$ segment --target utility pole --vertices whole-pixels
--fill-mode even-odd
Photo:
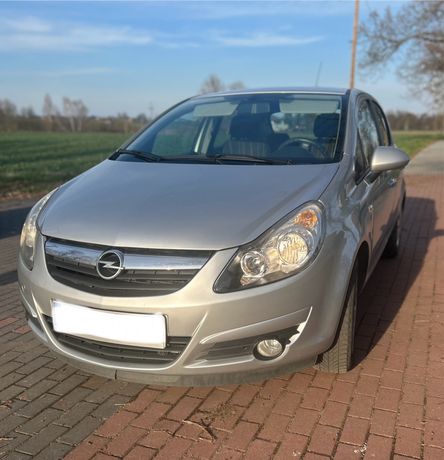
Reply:
[[[358,32],[359,10],[359,0],[355,0],[354,11],[353,35],[352,44],[351,68],[350,73],[350,88],[353,88],[355,83],[355,78],[356,56],[356,51],[358,36]]]

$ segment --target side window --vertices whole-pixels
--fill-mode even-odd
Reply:
[[[362,143],[359,134],[357,137],[356,151],[355,164],[355,179],[358,183],[365,175],[368,169],[368,163],[364,155],[362,147]]]
[[[389,132],[386,120],[381,108],[375,103],[371,102],[372,107],[374,112],[378,130],[379,135],[380,145],[386,146],[390,146],[390,139]]]
[[[359,105],[358,112],[358,129],[359,135],[361,139],[362,145],[362,149],[367,162],[371,165],[371,161],[374,150],[379,146],[379,140],[377,126],[371,111],[367,100],[363,100]]]

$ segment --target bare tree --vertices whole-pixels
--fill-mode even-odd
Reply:
[[[225,88],[225,86],[219,77],[215,74],[211,74],[203,83],[200,90],[200,93],[203,94],[207,93],[223,91]]]
[[[423,96],[425,92],[437,109],[442,111],[444,104],[444,0],[436,0],[428,2],[412,1],[401,6],[397,12],[393,14],[389,6],[382,14],[376,11],[371,12],[367,21],[360,26],[362,60],[360,66],[364,71],[385,70],[386,66],[395,56],[400,57],[399,65],[397,70],[400,77],[408,83],[413,94]]]
[[[63,114],[67,119],[69,123],[70,129],[73,133],[75,131],[75,127],[74,110],[72,102],[68,97],[63,97]]]
[[[82,129],[83,122],[86,117],[88,113],[88,109],[82,100],[72,100],[67,97],[63,97],[63,112],[65,117],[67,118],[72,132],[77,131],[81,131]]]
[[[81,99],[73,101],[73,103],[75,115],[77,122],[77,131],[81,132],[83,128],[83,124],[88,114],[88,109]]]
[[[239,89],[243,89],[246,87],[242,81],[236,81],[232,83],[227,85],[223,83],[219,76],[215,74],[210,74],[207,78],[203,83],[200,89],[200,94],[204,94],[214,92],[218,92],[223,91],[226,89],[235,90]]]
[[[14,131],[16,128],[16,123],[17,109],[16,105],[7,99],[3,99],[5,100],[0,100],[0,129],[7,131]]]
[[[228,89],[233,90],[240,90],[245,89],[245,86],[243,82],[241,81],[236,81],[228,85]]]
[[[60,112],[56,106],[53,102],[51,96],[48,94],[46,94],[44,100],[42,112],[44,120],[45,125],[47,130],[51,131],[55,122],[61,131],[66,131],[66,127],[64,125],[62,121]]]
[[[123,112],[124,113],[118,113],[116,117],[116,119],[117,127],[119,131],[123,131],[124,133],[128,133],[130,129],[131,120],[127,113]]]
[[[20,112],[20,116],[24,118],[35,118],[36,116],[36,115],[32,106],[27,106],[29,107],[25,107],[21,108]]]

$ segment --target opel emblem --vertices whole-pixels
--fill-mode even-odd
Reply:
[[[119,251],[115,250],[107,250],[101,254],[96,264],[96,270],[98,274],[102,279],[109,280],[116,278],[120,274],[123,269],[123,253]]]

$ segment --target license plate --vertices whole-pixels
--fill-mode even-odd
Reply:
[[[166,345],[166,326],[165,317],[160,314],[151,314],[118,312],[96,309],[52,300],[52,316],[53,328],[57,332],[109,343],[163,349]]]

